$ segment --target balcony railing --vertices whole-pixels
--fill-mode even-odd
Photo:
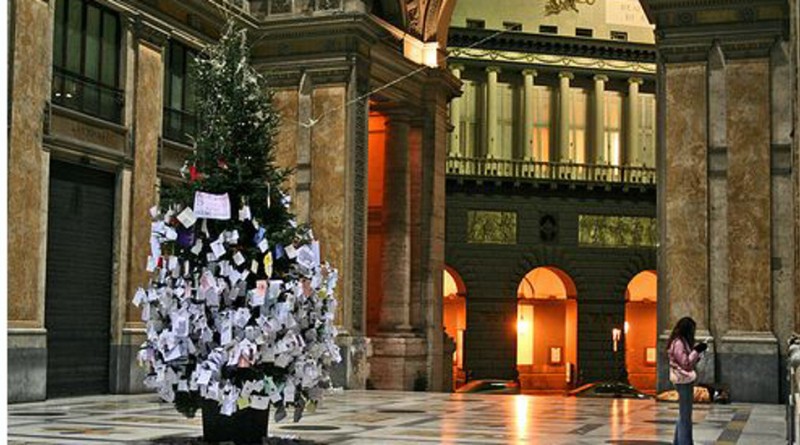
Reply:
[[[101,84],[91,79],[54,66],[53,73],[52,102],[56,104],[115,123],[122,123],[122,113],[125,95],[123,90]]]
[[[164,137],[170,140],[187,144],[191,144],[191,139],[196,133],[196,118],[195,114],[187,111],[164,107]]]
[[[654,168],[642,167],[552,162],[545,162],[529,160],[515,160],[482,158],[448,157],[447,162],[447,175],[465,176],[562,181],[572,181],[602,183],[616,183],[654,185],[656,181],[656,172]]]
[[[251,3],[250,11],[258,13],[267,16],[282,16],[296,14],[305,14],[319,12],[333,12],[342,10],[342,0],[260,0]]]

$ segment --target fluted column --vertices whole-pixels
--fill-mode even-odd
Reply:
[[[450,134],[450,144],[449,151],[451,156],[462,156],[466,155],[461,150],[461,101],[460,97],[454,97],[450,103],[450,125],[452,126],[452,130]],[[453,76],[459,79],[461,78],[461,71],[463,70],[463,66],[459,65],[451,65],[451,72]]]
[[[487,151],[487,157],[491,157],[496,159],[500,157],[498,142],[497,126],[498,114],[498,106],[497,87],[499,68],[495,67],[486,67],[487,75],[487,101],[486,99],[487,137],[486,143]]]
[[[566,161],[569,157],[569,140],[570,118],[570,81],[575,76],[570,72],[561,72],[559,75],[559,102],[558,125],[558,162]]]
[[[608,77],[604,75],[595,75],[594,80],[593,125],[593,142],[590,147],[590,155],[588,158],[588,163],[598,163],[602,164],[609,161],[606,156],[605,137],[605,116],[604,112],[605,98],[605,84],[608,80]]]
[[[382,263],[382,278],[383,300],[381,305],[379,331],[386,333],[410,331],[410,263],[411,259],[410,222],[410,211],[411,207],[410,184],[409,144],[410,116],[405,110],[391,110],[387,115],[387,143],[385,159],[384,204],[384,243]]]
[[[640,149],[639,138],[639,85],[643,83],[642,79],[633,77],[628,80],[629,87],[627,107],[626,146],[622,159],[624,165],[631,165],[634,161],[636,152]]]
[[[523,77],[523,89],[524,105],[523,126],[524,130],[523,139],[523,149],[521,154],[522,158],[532,157],[533,153],[533,136],[534,112],[534,79],[537,74],[536,70],[527,69],[522,71]]]

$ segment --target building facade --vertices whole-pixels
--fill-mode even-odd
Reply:
[[[312,222],[328,257],[341,270],[339,323],[345,360],[336,373],[337,384],[352,387],[447,390],[454,350],[458,367],[486,377],[493,359],[502,376],[527,375],[528,382],[588,381],[633,371],[619,352],[635,347],[652,377],[652,342],[634,346],[625,334],[625,316],[657,300],[656,387],[668,387],[662,351],[666,333],[681,316],[691,315],[710,346],[703,378],[730,385],[734,401],[780,401],[787,337],[800,329],[798,230],[800,219],[797,92],[798,40],[797,3],[784,0],[641,0],[652,28],[629,24],[642,18],[629,0],[574,2],[578,11],[547,15],[541,10],[566,2],[507,2],[515,17],[497,17],[497,3],[447,0],[186,0],[15,0],[10,3],[8,330],[9,401],[39,400],[60,395],[140,391],[142,378],[134,356],[145,335],[138,311],[130,303],[133,290],[144,283],[149,208],[157,202],[159,182],[177,180],[194,123],[191,85],[186,76],[186,59],[216,37],[230,16],[250,31],[253,62],[270,78],[282,118],[277,161],[296,168],[288,187],[301,220]],[[555,337],[536,335],[537,316],[565,321]],[[465,308],[465,326],[449,324]],[[449,116],[447,104],[460,90],[464,87]]]
[[[659,238],[656,223],[656,53],[653,30],[638,2],[597,2],[580,10],[548,15],[543,4],[524,7],[513,0],[490,3],[461,1],[455,9],[449,36],[449,68],[463,83],[463,94],[451,103],[451,132],[447,166],[447,234],[446,265],[464,287],[456,298],[445,299],[445,312],[461,313],[446,320],[459,326],[449,330],[456,344],[456,384],[467,378],[519,378],[524,390],[559,390],[601,380],[629,380],[642,390],[656,390],[656,250]],[[615,330],[626,333],[615,341]]]
[[[24,0],[10,3],[9,297],[9,401],[39,400],[58,396],[141,391],[143,375],[136,363],[137,349],[145,337],[139,311],[130,303],[135,289],[147,283],[145,267],[150,227],[148,209],[157,203],[159,183],[177,180],[195,128],[192,80],[187,74],[190,59],[217,37],[229,17],[250,32],[252,63],[269,78],[282,119],[276,159],[296,172],[288,185],[300,221],[312,223],[329,260],[340,269],[340,311],[338,317],[344,361],[334,374],[338,386],[365,387],[371,362],[374,374],[381,375],[398,360],[408,360],[407,372],[374,384],[385,388],[410,389],[416,379],[427,389],[439,389],[442,372],[441,316],[394,319],[394,309],[415,302],[440,301],[441,274],[410,275],[412,263],[423,270],[441,270],[444,245],[440,213],[444,206],[443,175],[433,166],[444,165],[448,99],[457,93],[457,79],[438,67],[438,21],[447,15],[447,7],[411,9],[392,2],[364,2],[360,0],[304,1],[228,1]],[[394,250],[385,260],[403,268],[387,267],[387,287],[403,290],[384,298],[386,320],[371,346],[367,335],[367,303],[367,291],[367,264],[385,262],[367,253],[370,113],[387,116],[386,127],[398,158],[387,157],[385,171],[402,187],[391,194],[391,206],[405,212],[379,225]],[[425,154],[410,166],[408,153],[414,150]],[[410,247],[412,223],[415,228],[413,253]]]

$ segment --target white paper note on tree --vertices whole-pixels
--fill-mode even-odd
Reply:
[[[227,193],[219,195],[197,191],[195,194],[193,210],[196,217],[201,218],[221,220],[229,220],[231,216],[231,209],[229,197]]]

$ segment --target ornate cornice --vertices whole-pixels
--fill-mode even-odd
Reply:
[[[655,45],[605,40],[595,40],[557,36],[549,36],[537,34],[517,33],[508,33],[499,35],[477,45],[476,49],[510,52],[583,57],[598,59],[608,59],[649,63],[656,63],[656,50]],[[464,48],[475,45],[493,34],[492,30],[451,27],[449,33],[448,48]]]
[[[629,72],[652,74],[656,74],[656,64],[631,61],[610,60],[606,59],[571,56],[551,55],[530,53],[477,49],[449,48],[450,58],[474,60],[489,62],[500,62],[517,63],[529,65],[539,65],[563,68],[574,67],[584,69]]]
[[[719,44],[726,57],[731,59],[768,57],[771,48],[775,40],[788,38],[789,28],[789,19],[788,3],[784,0],[763,0],[757,1],[735,0],[642,0],[651,20],[656,23],[656,37],[661,59],[666,63],[701,61],[707,60],[709,52],[715,43]]]

